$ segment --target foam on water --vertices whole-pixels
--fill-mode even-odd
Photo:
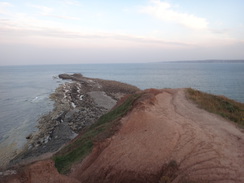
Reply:
[[[49,99],[49,95],[64,81],[57,79],[57,75],[63,73],[82,73],[84,76],[103,79],[116,80],[134,85],[142,89],[151,88],[181,88],[190,87],[214,94],[223,95],[244,103],[244,62],[238,63],[227,62],[225,63],[166,63],[144,64],[109,64],[105,65],[99,64],[69,65],[30,66],[22,66],[0,67],[0,100],[1,104],[0,113],[0,149],[5,150],[4,155],[0,153],[0,157],[13,153],[23,146],[26,141],[25,137],[34,131],[40,117],[51,110],[53,106],[53,102]],[[0,159],[0,164],[4,160]],[[79,99],[82,100],[82,94]],[[83,85],[79,85],[79,89]]]

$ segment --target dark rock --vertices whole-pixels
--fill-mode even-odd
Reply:
[[[81,83],[85,83],[85,81],[83,79],[83,78],[82,74],[78,73],[76,73],[72,75],[66,74],[59,74],[59,78],[66,80],[69,79],[67,80],[80,81]]]
[[[58,77],[62,79],[72,79],[72,76],[68,74],[59,74]]]
[[[38,126],[39,130],[38,133],[28,135],[26,138],[28,139],[28,145],[26,150],[24,151],[11,161],[10,165],[13,165],[29,158],[32,159],[44,153],[56,151],[67,142],[83,129],[91,125],[97,121],[99,117],[106,113],[109,110],[102,105],[100,98],[102,95],[105,104],[107,100],[111,100],[106,95],[111,97],[116,96],[122,96],[129,93],[135,92],[137,89],[124,84],[122,86],[121,83],[83,77],[81,74],[75,74],[71,75],[67,74],[60,74],[58,78],[65,79],[69,79],[76,82],[69,82],[62,85],[56,89],[55,93],[51,94],[50,98],[54,101],[54,110],[48,114],[40,118]],[[125,93],[122,93],[124,86],[129,86]],[[91,95],[91,91],[98,91],[100,92],[95,92]],[[119,98],[114,97],[117,101]]]
[[[59,115],[56,119],[56,121],[62,122],[63,119],[64,121],[64,118],[67,112],[62,112],[61,115]]]
[[[34,135],[30,134],[25,138],[28,140],[32,138],[33,136]]]

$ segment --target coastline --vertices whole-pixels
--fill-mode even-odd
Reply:
[[[63,73],[60,78],[72,80],[60,86],[50,97],[55,103],[55,109],[47,115],[42,117],[39,122],[39,133],[29,135],[29,148],[13,160],[8,169],[0,172],[0,182],[20,182],[24,180],[34,182],[68,182],[72,183],[85,182],[129,182],[133,181],[140,182],[182,182],[182,180],[189,182],[207,182],[213,180],[243,182],[243,154],[243,130],[238,126],[239,122],[243,125],[243,118],[240,122],[220,116],[220,108],[215,115],[209,110],[212,105],[204,109],[200,105],[199,100],[194,100],[190,97],[199,98],[212,104],[214,100],[223,107],[224,114],[230,112],[238,118],[242,116],[243,104],[234,101],[224,97],[212,95],[188,88],[168,89],[152,89],[140,90],[133,86],[118,82],[84,77],[79,74],[68,75]],[[97,120],[93,117],[98,115],[106,110],[105,114]]]
[[[23,165],[38,160],[50,157],[62,147],[73,139],[84,129],[91,125],[102,115],[106,113],[124,96],[135,92],[139,90],[137,87],[127,84],[114,81],[83,77],[81,74],[75,74],[71,75],[65,74],[60,74],[59,77],[64,80],[70,81],[60,85],[50,97],[54,102],[54,110],[43,116],[39,119],[37,128],[40,130],[31,134],[26,137],[28,141],[23,150],[23,151],[13,158],[6,167],[11,167],[17,165]]]
[[[34,182],[45,182],[49,183],[58,182],[68,183],[91,182],[183,182],[210,182],[214,180],[220,182],[229,182],[231,179],[234,182],[243,182],[243,143],[244,137],[242,129],[232,122],[223,118],[220,115],[214,114],[202,109],[188,97],[202,93],[198,91],[192,95],[191,89],[178,88],[180,89],[151,89],[135,92],[134,94],[125,96],[108,112],[87,129],[83,131],[73,140],[51,157],[46,157],[41,161],[37,161],[21,166],[14,167],[4,172],[0,172],[0,182],[21,182],[24,180]],[[225,99],[226,103],[238,107],[238,103],[228,103],[229,99]],[[244,105],[241,104],[236,114],[238,116],[238,111],[242,111]],[[212,96],[222,100],[224,98],[220,96]]]

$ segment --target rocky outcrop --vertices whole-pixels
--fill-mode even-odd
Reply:
[[[105,183],[116,182],[120,183],[125,182],[146,183],[150,182],[167,183],[173,182],[175,183],[196,182],[203,183],[207,182],[234,183],[239,183],[244,182],[244,135],[242,131],[230,122],[221,117],[198,108],[198,107],[186,98],[184,89],[166,89],[162,90],[151,89],[139,92],[140,96],[134,101],[132,110],[120,119],[119,128],[114,135],[101,141],[97,141],[91,153],[81,162],[74,165],[70,173],[66,176],[58,174],[53,166],[53,162],[49,160],[38,162],[17,170],[15,175],[4,177],[4,182],[44,182],[48,183],[59,182],[101,182]]]
[[[28,143],[23,152],[16,157],[10,162],[10,166],[21,163],[27,163],[37,159],[37,157],[46,153],[55,152],[65,144],[75,137],[79,132],[92,124],[102,115],[110,110],[122,96],[133,93],[139,90],[139,89],[133,86],[114,81],[109,81],[84,77],[80,74],[75,74],[71,75],[65,74],[60,74],[59,77],[63,79],[72,80],[61,85],[55,91],[50,97],[55,102],[53,111],[46,115],[40,118],[38,126],[39,130],[35,133],[31,134],[27,136]]]
[[[59,74],[59,78],[66,80],[81,81],[83,78],[82,74],[77,73],[75,74],[70,75],[68,74]]]

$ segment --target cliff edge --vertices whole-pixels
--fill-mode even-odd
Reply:
[[[137,92],[137,96],[131,105],[133,107],[118,119],[117,128],[110,135],[95,141],[91,152],[82,161],[78,161],[72,165],[68,174],[64,175],[60,175],[56,170],[51,160],[47,160],[35,163],[23,168],[27,173],[17,174],[11,177],[5,177],[5,182],[21,182],[21,178],[26,178],[26,182],[44,182],[53,183],[58,181],[61,182],[100,182],[158,182],[163,183],[176,182],[239,182],[244,182],[244,135],[241,129],[231,122],[215,114],[206,111],[198,107],[186,97],[186,89],[164,89],[160,90],[152,89]],[[38,163],[49,164],[52,171],[43,170],[35,174],[36,168],[29,168],[38,165]]]

